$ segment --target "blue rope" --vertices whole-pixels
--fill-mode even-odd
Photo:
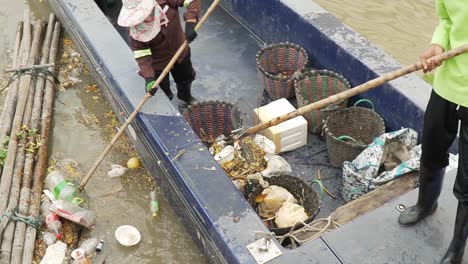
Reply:
[[[35,228],[37,230],[39,230],[42,225],[42,219],[39,217],[35,218],[30,216],[26,216],[19,214],[17,208],[13,209],[9,210],[11,211],[4,211],[0,216],[0,218],[6,217],[10,220],[20,221]]]

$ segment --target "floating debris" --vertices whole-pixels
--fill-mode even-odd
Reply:
[[[130,169],[139,169],[141,167],[141,163],[140,160],[134,157],[130,158],[127,162],[127,167]]]

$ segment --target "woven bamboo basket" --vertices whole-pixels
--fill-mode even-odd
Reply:
[[[311,223],[315,217],[320,209],[320,197],[318,193],[307,183],[299,177],[293,176],[284,175],[282,176],[277,176],[264,179],[269,182],[269,185],[276,185],[284,188],[290,192],[296,199],[300,205],[304,207],[306,214],[310,217],[304,223]],[[257,203],[255,202],[255,198],[262,193],[264,189],[260,185],[256,185],[251,192],[247,193],[247,199],[250,205],[257,211]],[[291,230],[295,230],[304,226],[302,223],[297,223],[294,227],[280,228],[273,226],[268,228],[278,236],[283,235],[287,233]]]
[[[326,70],[311,70],[300,75],[300,77],[294,80],[294,85],[298,107],[302,107],[326,98],[330,96],[344,91],[350,88],[349,82],[341,75],[332,71]],[[342,100],[342,101],[326,108],[310,112],[303,115],[307,121],[309,130],[312,133],[317,134],[321,133],[324,120],[335,110],[345,108],[347,104],[347,100]]]
[[[385,125],[383,119],[373,110],[361,107],[351,107],[338,110],[333,113],[327,118],[324,126],[324,130],[330,163],[334,166],[341,168],[344,161],[352,161],[372,142],[374,138],[379,136],[385,132]]]
[[[282,98],[291,99],[295,97],[295,94],[293,82],[293,77],[304,70],[308,61],[308,57],[306,51],[301,47],[295,44],[289,43],[279,43],[275,44],[269,45],[259,51],[256,56],[257,71],[259,78],[263,83],[265,89],[272,100],[276,100]]]
[[[205,101],[190,106],[183,112],[183,117],[192,128],[199,138],[204,142],[213,142],[218,136],[222,135],[229,136],[233,130],[232,113],[233,105],[227,102],[221,101]]]

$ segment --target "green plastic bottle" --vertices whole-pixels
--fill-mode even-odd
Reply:
[[[151,211],[152,215],[152,217],[156,218],[159,212],[159,204],[156,198],[156,190],[153,190],[150,194],[151,199],[150,206]]]

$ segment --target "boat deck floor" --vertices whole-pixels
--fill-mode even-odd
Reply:
[[[252,107],[255,108],[271,101],[263,90],[263,85],[258,79],[255,59],[256,53],[264,46],[242,26],[220,7],[207,20],[200,31],[196,40],[191,43],[192,64],[197,74],[192,86],[193,94],[200,100],[220,100],[235,103],[239,98]],[[327,216],[338,207],[345,203],[340,194],[341,178],[341,169],[333,168],[328,161],[328,155],[326,149],[325,141],[318,136],[309,135],[307,145],[296,150],[281,154],[291,165],[293,171],[292,175],[301,177],[304,181],[311,182],[315,178],[320,168],[324,186],[337,198],[324,194],[318,218]],[[106,12],[110,19],[115,22],[118,12],[118,8],[112,8]],[[117,26],[118,30],[125,39],[128,37],[126,31]],[[171,90],[176,93],[175,85],[172,81]],[[296,102],[292,99],[291,103],[296,106]],[[177,99],[173,98],[174,103],[177,104]]]
[[[371,212],[364,215],[310,243],[307,252],[303,252],[305,258],[311,258],[320,263],[437,263],[450,242],[456,207],[456,202],[451,192],[451,188],[456,173],[452,170],[448,175],[443,192],[440,199],[439,208],[435,214],[414,227],[402,228],[397,223],[399,212],[394,208],[399,204],[412,205],[416,200],[418,191],[414,190],[396,199]],[[256,106],[268,103],[269,99],[264,96],[263,87],[257,76],[255,61],[255,54],[264,46],[239,23],[223,10],[217,9],[210,17],[199,33],[199,37],[191,44],[193,64],[198,76],[193,84],[193,94],[202,100],[222,100],[234,103],[241,97],[250,104]],[[281,155],[290,163],[293,169],[293,175],[298,176],[307,181],[315,179],[318,170],[321,169],[324,186],[338,198],[334,199],[325,193],[322,201],[321,210],[317,218],[326,217],[337,208],[345,203],[340,195],[341,179],[341,169],[334,168],[329,164],[325,142],[322,138],[309,134],[307,146]],[[106,12],[115,25],[118,7]],[[119,29],[125,39],[126,31]],[[174,93],[176,85],[171,85]],[[303,251],[301,247],[295,250]]]

